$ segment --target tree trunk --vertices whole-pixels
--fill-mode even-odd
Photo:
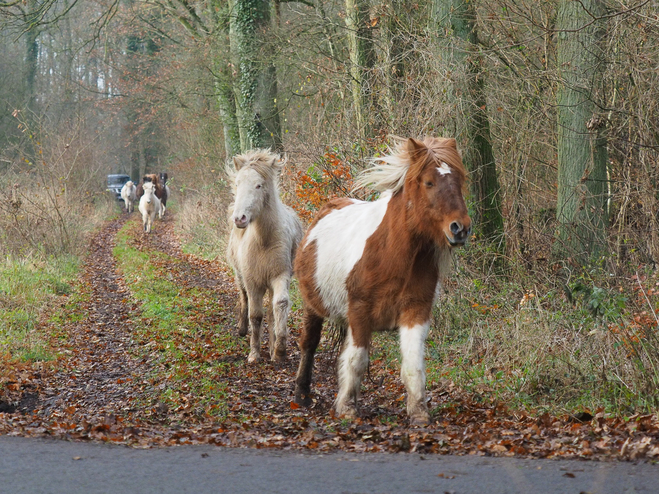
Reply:
[[[282,149],[280,116],[277,105],[277,90],[276,69],[273,63],[267,38],[272,24],[271,0],[233,0],[230,27],[231,59],[238,72],[234,85],[234,91],[241,151],[250,149],[271,147],[278,151]]]
[[[386,114],[391,118],[396,112],[397,104],[405,92],[404,80],[406,67],[403,58],[405,50],[409,50],[405,36],[401,34],[401,21],[399,17],[404,5],[404,0],[388,0],[383,3],[383,8],[386,15],[385,21],[380,26],[381,34],[381,42],[384,52],[384,64],[385,102],[380,105],[386,109]]]
[[[233,88],[234,82],[234,75],[232,74],[229,32],[224,32],[220,34],[220,40],[214,41],[222,45],[213,51],[213,56],[215,68],[214,81],[220,116],[223,125],[224,141],[224,146],[227,159],[236,154],[241,153],[241,146],[239,126],[237,115],[236,101]]]
[[[373,105],[372,69],[374,65],[375,58],[372,35],[370,28],[369,0],[345,0],[346,10],[346,16],[345,20],[348,34],[348,45],[351,63],[350,68],[351,84],[356,123],[362,138],[372,136],[374,124],[370,119],[370,115]]]
[[[601,0],[562,0],[559,5],[557,20],[558,39],[557,52],[559,75],[559,88],[557,98],[558,126],[558,152],[557,237],[553,248],[555,256],[573,256],[584,259],[605,249],[607,177],[607,143],[604,135],[605,117],[598,114],[599,103],[602,98],[601,85],[605,67],[600,45],[605,35],[604,22],[593,17],[605,15],[605,6]]]
[[[452,80],[449,97],[456,109],[458,136],[464,135],[463,159],[470,172],[472,199],[475,203],[476,227],[484,239],[496,243],[498,252],[503,252],[505,246],[503,240],[503,219],[500,203],[500,189],[495,161],[492,148],[484,87],[484,76],[481,69],[481,59],[476,49],[477,41],[474,6],[467,0],[434,0],[435,17],[439,33],[442,56],[450,74],[464,74],[465,81]]]

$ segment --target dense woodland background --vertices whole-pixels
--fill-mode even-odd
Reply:
[[[442,364],[439,378],[517,402],[521,406],[600,407],[620,413],[654,409],[658,403],[659,347],[657,336],[659,233],[659,6],[657,0],[405,0],[98,0],[4,0],[0,2],[0,251],[7,265],[44,266],[44,259],[72,259],[84,252],[84,235],[114,208],[104,191],[106,173],[128,173],[136,180],[145,172],[167,171],[172,179],[178,227],[189,251],[222,260],[228,193],[223,164],[234,154],[256,147],[272,147],[289,158],[281,186],[283,197],[307,221],[329,196],[351,194],[353,177],[368,164],[369,158],[386,152],[393,136],[455,136],[471,178],[468,202],[477,227],[469,246],[456,255],[456,275],[447,281],[430,342],[429,357]],[[30,332],[30,328],[4,315],[5,333]]]

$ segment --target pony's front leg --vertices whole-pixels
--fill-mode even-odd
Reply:
[[[343,416],[347,418],[357,418],[357,401],[359,397],[362,376],[368,365],[368,346],[357,346],[353,338],[353,328],[349,327],[347,331],[347,335],[345,347],[340,356],[338,375],[339,379],[339,389],[335,403],[335,411],[338,416]]]
[[[274,361],[284,361],[286,358],[286,347],[288,332],[287,324],[290,306],[289,291],[290,278],[287,274],[274,280],[272,284],[272,293],[271,302],[274,319],[274,328],[270,328],[270,334],[271,342],[274,337],[274,344],[271,343],[270,348],[271,358]]]
[[[429,411],[426,402],[425,385],[426,381],[425,364],[425,343],[429,328],[429,322],[409,326],[401,326],[399,330],[402,361],[401,368],[401,378],[406,387],[407,393],[407,412],[412,425],[427,425],[430,421]]]
[[[249,317],[248,306],[249,305],[247,293],[241,281],[237,276],[236,281],[239,291],[239,328],[238,332],[239,336],[246,336],[248,332],[249,321]]]
[[[263,316],[263,304],[264,290],[260,290],[256,291],[248,290],[249,321],[251,330],[250,351],[248,358],[248,363],[254,363],[260,360],[262,326]]]

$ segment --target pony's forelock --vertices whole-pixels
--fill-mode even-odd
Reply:
[[[389,147],[389,154],[382,157],[374,157],[369,160],[373,165],[358,176],[353,190],[368,188],[381,192],[389,190],[394,194],[401,190],[405,183],[410,166],[417,160],[423,160],[424,167],[429,161],[439,166],[445,162],[452,171],[460,175],[464,180],[466,176],[466,171],[464,167],[454,139],[447,138],[427,137],[421,142],[426,149],[418,148],[411,152],[407,139],[395,137],[396,142],[393,150]]]
[[[240,171],[246,168],[250,168],[256,171],[267,180],[272,180],[277,187],[280,173],[287,161],[286,157],[282,158],[279,154],[273,152],[269,149],[255,149],[236,156],[228,162],[225,168],[228,177],[231,183],[235,184],[236,177]],[[241,166],[238,170],[235,165],[236,161],[240,162]]]

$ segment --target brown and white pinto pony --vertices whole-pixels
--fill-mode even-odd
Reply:
[[[412,138],[400,141],[392,154],[376,160],[384,162],[364,172],[358,183],[383,192],[378,200],[369,202],[346,198],[335,199],[324,206],[309,228],[298,249],[295,266],[304,305],[303,329],[299,339],[301,358],[296,378],[295,401],[304,407],[311,404],[310,390],[314,355],[320,340],[323,320],[329,318],[348,328],[338,367],[339,389],[334,406],[338,416],[356,418],[361,379],[368,364],[368,349],[373,331],[398,329],[402,359],[401,377],[407,391],[407,412],[412,424],[428,424],[430,417],[426,403],[424,354],[432,307],[438,293],[440,277],[450,266],[450,252],[453,247],[463,245],[469,236],[471,224],[463,196],[466,174],[454,139],[426,138],[422,143]]]
[[[271,303],[269,337],[270,356],[273,361],[280,361],[286,358],[287,325],[290,306],[289,289],[296,250],[303,234],[303,228],[294,211],[282,203],[279,197],[278,184],[280,174],[284,164],[277,155],[267,150],[254,150],[233,157],[233,166],[227,166],[227,172],[233,183],[234,201],[229,210],[231,232],[227,248],[227,259],[234,271],[240,299],[239,334],[244,337],[251,329],[250,351],[247,362],[253,363],[260,359],[264,296],[267,290]]]

